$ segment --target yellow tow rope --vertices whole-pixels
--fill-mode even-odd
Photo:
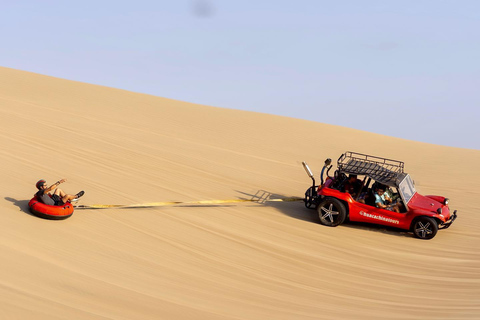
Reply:
[[[97,209],[120,208],[147,208],[167,206],[184,205],[204,205],[219,204],[230,203],[253,202],[259,203],[270,202],[278,202],[299,201],[303,198],[291,197],[289,198],[267,199],[240,199],[218,200],[208,200],[194,201],[182,202],[178,201],[162,202],[156,202],[140,204],[124,205],[92,204],[94,205],[78,205],[74,208],[79,209]]]

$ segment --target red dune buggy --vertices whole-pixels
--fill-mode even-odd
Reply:
[[[432,239],[439,229],[447,229],[457,217],[456,210],[451,214],[448,204],[448,199],[442,196],[421,195],[417,192],[410,176],[404,172],[404,162],[351,152],[347,152],[338,157],[337,167],[333,177],[329,175],[331,159],[327,159],[320,175],[321,181],[320,185],[316,185],[314,176],[307,164],[303,162],[304,168],[314,184],[306,191],[304,201],[307,208],[316,209],[321,223],[327,226],[338,226],[346,220],[378,224],[412,231],[415,237],[422,239]]]

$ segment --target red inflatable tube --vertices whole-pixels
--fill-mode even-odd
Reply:
[[[30,210],[32,214],[39,217],[52,220],[60,220],[65,219],[69,217],[73,214],[74,209],[73,205],[69,202],[62,206],[55,206],[47,205],[39,201],[36,196],[30,200],[28,205]]]

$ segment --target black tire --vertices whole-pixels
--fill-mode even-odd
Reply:
[[[312,186],[305,192],[305,196],[304,201],[306,208],[310,208],[309,209],[315,206],[315,203],[317,198],[316,187]]]
[[[414,234],[417,238],[426,240],[431,239],[435,236],[438,230],[438,224],[436,220],[430,217],[423,216],[418,218],[414,221],[412,228],[412,230]]]
[[[345,221],[346,215],[346,208],[342,202],[335,198],[327,197],[318,205],[317,210],[321,224],[328,226],[335,227],[341,224]]]

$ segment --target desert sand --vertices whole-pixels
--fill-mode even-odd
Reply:
[[[480,170],[480,151],[420,143],[322,123],[251,112],[204,106],[0,67],[0,190],[2,196],[0,200],[0,319],[427,319],[480,319]],[[318,178],[325,157],[335,159],[347,150],[401,160],[413,178],[420,193],[444,195],[450,198],[450,208],[458,210],[459,217],[449,229],[440,231],[434,239],[427,241],[417,239],[410,233],[371,225],[345,224],[332,229],[318,224],[315,211],[306,209],[301,201],[264,201],[302,196],[311,183],[300,162],[306,160]],[[35,192],[35,182],[42,178],[52,183],[64,177],[68,181],[60,187],[70,193],[86,190],[80,204],[137,204],[174,201],[181,203],[150,208],[77,209],[72,217],[59,222],[36,218],[28,212],[28,202]],[[256,202],[197,203],[204,200],[256,200]],[[446,118],[438,130],[451,130]]]

